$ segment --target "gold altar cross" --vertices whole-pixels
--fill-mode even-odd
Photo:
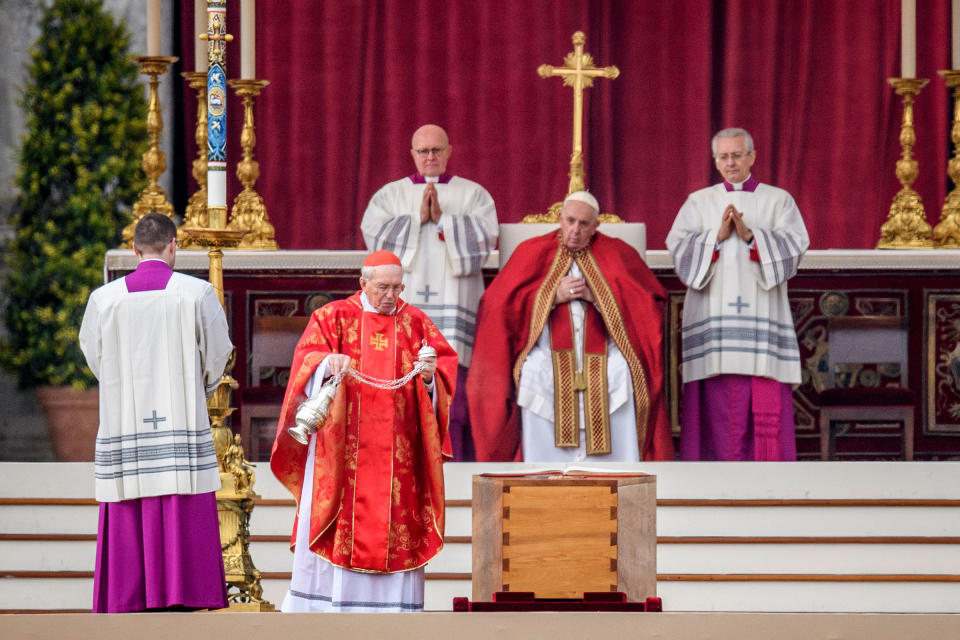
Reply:
[[[619,76],[619,69],[615,66],[600,68],[595,67],[592,55],[583,51],[585,36],[583,32],[577,30],[572,37],[574,51],[565,55],[563,67],[557,68],[550,65],[541,65],[538,69],[538,74],[545,78],[556,76],[562,77],[564,86],[572,86],[574,94],[573,135],[573,150],[571,157],[570,179],[568,194],[585,188],[582,152],[582,130],[583,90],[592,86],[594,77],[603,77],[614,79]]]

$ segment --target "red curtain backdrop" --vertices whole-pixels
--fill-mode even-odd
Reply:
[[[587,186],[598,196],[603,210],[648,226],[648,248],[659,249],[687,193],[720,180],[710,156],[709,138],[719,127],[742,126],[753,134],[757,148],[754,176],[794,194],[810,232],[812,248],[873,248],[899,185],[895,175],[902,106],[886,79],[900,75],[900,1],[892,0],[673,0],[669,2],[517,0],[288,0],[257,3],[257,76],[271,81],[256,103],[258,191],[264,198],[282,249],[363,249],[359,223],[367,201],[380,185],[413,172],[409,137],[421,123],[444,125],[454,146],[449,170],[482,183],[494,197],[501,222],[515,222],[527,214],[543,211],[566,194],[572,135],[572,91],[557,78],[541,79],[536,71],[539,64],[561,65],[576,30],[586,33],[586,47],[598,66],[617,65],[622,72],[617,80],[600,79],[586,92],[584,140]],[[915,116],[920,174],[915,184],[933,226],[948,189],[950,98],[937,70],[950,68],[950,8],[948,0],[919,0],[917,11],[917,76],[931,79],[917,100]],[[241,103],[230,96],[228,203],[240,191],[232,171],[240,157]],[[240,74],[239,3],[228,2],[228,27],[236,38],[228,49],[228,78]],[[193,69],[192,0],[181,0],[184,68]],[[185,158],[172,169],[187,172],[195,151],[191,132]],[[190,133],[196,104],[188,94],[183,106]]]

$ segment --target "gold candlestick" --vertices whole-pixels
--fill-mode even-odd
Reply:
[[[207,72],[185,72],[181,74],[188,82],[188,86],[196,92],[197,98],[197,111],[195,133],[195,141],[197,149],[197,154],[192,164],[192,175],[197,184],[198,188],[191,196],[186,209],[182,228],[186,233],[181,244],[180,248],[204,248],[197,245],[188,232],[192,229],[200,229],[208,227],[207,204],[207,161],[206,157],[207,123],[207,107],[206,102]]]
[[[903,187],[896,195],[890,209],[888,216],[881,229],[881,237],[877,245],[877,249],[923,249],[932,248],[931,231],[919,194],[911,188],[918,174],[918,163],[913,157],[913,147],[916,140],[913,121],[913,106],[914,98],[929,81],[928,79],[906,78],[892,78],[887,80],[895,89],[896,94],[903,96],[904,111],[899,140],[903,150],[901,157],[896,166],[896,174]]]
[[[173,219],[173,205],[168,201],[166,193],[158,184],[158,179],[166,169],[166,156],[159,148],[159,140],[163,127],[162,115],[159,107],[158,92],[158,76],[166,73],[168,66],[177,61],[178,57],[160,56],[143,56],[134,58],[140,67],[140,73],[150,76],[147,121],[146,125],[151,143],[150,149],[142,155],[142,167],[149,181],[148,185],[141,193],[137,201],[133,206],[133,220],[122,232],[122,248],[131,248],[135,224],[147,213],[156,212]]]
[[[950,138],[954,145],[953,157],[948,161],[947,172],[954,186],[945,199],[938,224],[934,227],[933,234],[936,245],[941,248],[960,248],[960,70],[945,70],[938,72],[945,80],[947,86],[953,90],[954,112]]]
[[[262,598],[261,574],[254,565],[249,550],[249,524],[255,500],[260,497],[254,490],[255,471],[245,458],[240,434],[234,435],[224,421],[236,410],[230,406],[232,393],[239,385],[232,376],[233,362],[232,357],[216,391],[207,401],[213,439],[217,455],[222,486],[216,495],[226,582],[233,590],[228,595],[231,610],[250,611],[274,611],[274,606]],[[187,228],[187,232],[197,246],[208,248],[209,262],[209,280],[215,289],[221,304],[225,303],[223,288],[223,249],[236,247],[246,232],[241,230],[201,228]]]
[[[268,217],[267,210],[262,198],[253,187],[259,176],[259,163],[253,159],[253,151],[256,141],[253,106],[253,100],[270,81],[260,79],[235,79],[227,82],[243,100],[244,110],[244,121],[241,134],[241,145],[243,152],[243,158],[237,165],[237,176],[245,188],[235,197],[228,228],[248,231],[237,248],[256,250],[276,250],[278,246],[275,240],[275,230]]]

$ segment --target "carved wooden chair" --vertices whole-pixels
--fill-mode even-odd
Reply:
[[[833,427],[834,423],[900,423],[903,430],[901,436],[901,456],[906,460],[913,460],[915,394],[908,386],[908,332],[903,318],[899,316],[846,316],[828,319],[828,388],[820,394],[819,430],[822,460],[834,459],[836,433]],[[841,388],[836,386],[836,365],[843,363],[899,363],[900,387],[863,387]]]

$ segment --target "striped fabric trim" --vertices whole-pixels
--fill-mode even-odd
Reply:
[[[307,593],[290,589],[289,592],[293,596],[313,601],[328,602],[334,607],[342,608],[346,607],[355,608],[365,608],[377,610],[382,609],[400,609],[412,611],[423,611],[423,602],[416,603],[398,602],[382,602],[355,600],[350,600],[334,601],[332,597],[327,595]]]
[[[796,334],[793,325],[774,321],[756,316],[746,316],[722,315],[709,317],[685,328],[682,332],[682,363],[688,363],[715,353],[737,353],[768,356],[783,362],[800,362]]]
[[[461,255],[459,259],[461,274],[470,274],[479,272],[492,247],[488,246],[487,238],[478,222],[471,215],[455,216],[452,221],[453,233],[453,240]]]
[[[687,326],[682,330],[686,333],[706,325],[714,324],[718,322],[736,322],[743,325],[749,323],[753,323],[751,327],[758,331],[760,326],[766,326],[775,329],[779,329],[783,331],[795,332],[793,324],[780,322],[767,318],[756,316],[724,314],[726,315],[720,315],[710,316]]]
[[[757,229],[772,259],[770,265],[773,270],[774,282],[781,283],[793,276],[796,272],[803,252],[791,235],[774,232],[768,229]]]
[[[399,216],[385,223],[378,233],[374,240],[376,249],[385,249],[391,251],[403,261],[408,247],[411,228],[411,219],[407,216]]]
[[[707,243],[701,239],[707,235],[707,231],[697,234],[691,234],[684,237],[674,252],[674,259],[676,263],[676,272],[683,283],[689,285],[702,268],[703,262],[713,256],[710,252],[709,257],[706,251]]]
[[[215,446],[207,431],[202,432],[186,429],[175,429],[164,431],[149,431],[106,437],[98,437],[95,455],[95,479],[108,480],[140,475],[147,476],[167,473],[196,472],[218,468]]]
[[[97,451],[95,455],[95,462],[99,465],[105,466],[175,458],[200,458],[208,456],[215,456],[215,448],[211,440],[204,443],[192,443],[182,442],[148,446],[126,447],[119,449]]]
[[[689,355],[685,355],[682,359],[684,363],[693,361],[714,353],[744,353],[758,355],[766,355],[785,362],[798,362],[801,358],[783,354],[779,352],[755,347],[743,346],[719,345],[701,350]]]
[[[796,335],[763,329],[759,330],[752,327],[708,326],[705,330],[694,332],[683,332],[683,348],[684,352],[696,349],[715,341],[743,341],[768,345],[769,349],[786,349],[791,350],[796,347]]]
[[[120,470],[111,472],[99,471],[95,471],[95,479],[106,480],[139,475],[143,476],[161,473],[178,472],[194,472],[207,470],[217,468],[218,464],[215,458],[213,460],[203,464],[196,463],[167,465],[162,467],[142,467],[135,469]]]

